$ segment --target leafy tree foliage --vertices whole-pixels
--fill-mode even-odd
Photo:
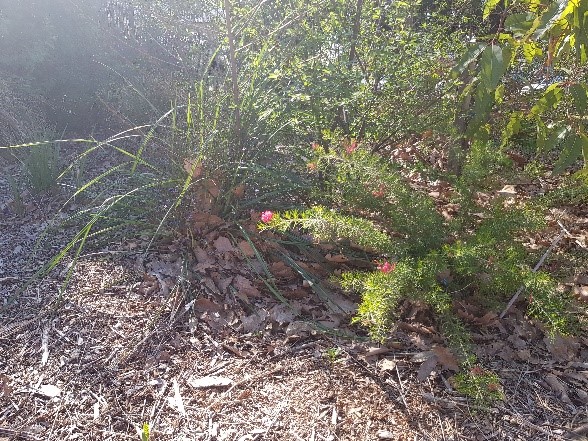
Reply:
[[[535,126],[537,151],[543,152],[558,148],[562,151],[554,169],[556,173],[561,172],[583,155],[588,162],[588,139],[585,132],[585,113],[588,107],[588,80],[586,67],[588,39],[588,3],[580,0],[556,0],[545,2],[530,0],[507,2],[489,0],[484,3],[483,18],[487,20],[494,14],[500,17],[500,25],[496,33],[479,37],[476,42],[472,43],[457,67],[456,72],[471,69],[472,63],[477,62],[474,82],[465,89],[465,93],[472,96],[474,103],[466,134],[475,138],[487,138],[491,130],[501,130],[503,144],[526,129],[529,123]],[[494,12],[499,5],[503,6],[498,14]],[[490,126],[490,118],[499,123]]]

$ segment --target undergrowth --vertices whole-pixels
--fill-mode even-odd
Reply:
[[[218,24],[221,37],[204,72],[186,97],[152,124],[136,127],[102,141],[81,140],[89,146],[60,172],[59,141],[23,144],[9,148],[31,149],[25,164],[35,191],[53,188],[59,180],[68,176],[75,189],[66,204],[85,195],[82,207],[65,221],[79,226],[69,243],[36,274],[44,277],[68,256],[72,261],[64,286],[88,241],[149,234],[148,248],[161,236],[185,234],[188,213],[198,211],[235,219],[263,209],[261,229],[308,234],[312,242],[331,242],[344,254],[360,253],[371,262],[371,271],[344,271],[337,280],[342,288],[362,296],[354,322],[364,325],[374,339],[385,341],[398,320],[400,303],[407,300],[427,306],[466,370],[455,378],[457,389],[478,399],[502,396],[495,376],[476,367],[467,326],[454,314],[455,301],[468,300],[497,311],[521,285],[527,288],[529,315],[542,321],[552,334],[570,332],[574,323],[568,311],[571,301],[557,291],[557,283],[548,273],[531,271],[535,260],[519,239],[545,226],[541,204],[509,205],[499,198],[480,204],[477,192],[491,193],[514,170],[512,162],[496,141],[477,138],[471,145],[460,174],[448,174],[419,163],[421,179],[415,178],[409,165],[394,164],[387,153],[415,135],[439,129],[454,143],[458,137],[451,126],[454,81],[446,61],[462,48],[460,40],[448,41],[442,21],[413,29],[407,18],[415,12],[411,3],[358,2],[356,11],[346,2],[334,2],[326,9],[316,2],[280,9],[269,1],[225,11],[225,19],[234,13],[237,25],[233,30],[227,20]],[[451,220],[444,217],[426,185],[434,178],[453,184],[451,198],[459,208]],[[87,161],[103,149],[116,153],[118,163],[97,175],[84,178]],[[544,205],[565,201],[586,202],[585,190],[565,187]],[[220,61],[229,65],[221,78],[208,78],[209,67]],[[289,261],[289,265],[309,281],[312,277]],[[350,32],[349,22],[364,24]],[[281,299],[274,284],[265,285]]]
[[[368,328],[373,339],[385,340],[396,323],[401,302],[407,300],[429,305],[449,343],[467,367],[474,363],[467,327],[453,313],[454,301],[466,300],[498,312],[521,285],[526,286],[529,297],[528,314],[544,323],[551,334],[568,333],[573,329],[574,321],[568,312],[570,303],[556,288],[558,283],[548,274],[531,270],[537,257],[530,254],[518,239],[538,231],[545,226],[543,210],[539,204],[505,206],[500,198],[486,207],[479,206],[471,199],[464,203],[465,209],[452,222],[444,221],[437,212],[431,198],[409,186],[401,171],[362,147],[344,142],[328,148],[313,145],[307,169],[311,175],[321,173],[322,186],[316,188],[314,199],[324,204],[301,210],[292,210],[280,213],[266,211],[259,226],[261,230],[272,229],[283,232],[294,230],[306,231],[315,242],[328,241],[348,250],[359,249],[370,254],[374,262],[373,271],[347,271],[340,276],[339,282],[343,289],[361,294],[361,303],[354,321]],[[462,182],[470,180],[485,188],[490,184],[483,180],[486,164],[495,160],[491,149],[482,149],[471,155],[464,168],[469,173],[462,177]],[[457,199],[472,198],[474,193],[471,186]],[[464,376],[464,388],[468,387]]]

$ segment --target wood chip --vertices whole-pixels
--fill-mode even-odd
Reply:
[[[203,388],[222,387],[231,386],[234,382],[231,378],[212,376],[206,376],[208,377],[196,378],[190,378],[187,383],[194,388]]]

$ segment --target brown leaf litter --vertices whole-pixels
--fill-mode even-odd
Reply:
[[[0,439],[111,440],[138,439],[144,423],[149,423],[152,440],[462,440],[543,440],[580,439],[588,433],[588,336],[549,339],[540,325],[527,320],[516,304],[504,319],[465,302],[455,306],[459,316],[473,329],[474,349],[483,366],[499,374],[507,400],[483,411],[456,393],[450,380],[458,368],[456,355],[443,345],[443,340],[423,305],[407,305],[402,321],[384,345],[369,344],[349,322],[356,304],[336,291],[328,290],[330,303],[324,301],[294,267],[273,256],[285,252],[299,267],[321,280],[334,270],[357,264],[335,249],[325,248],[322,255],[306,254],[258,238],[254,219],[245,227],[252,241],[242,239],[223,219],[208,212],[193,212],[189,223],[192,234],[144,255],[134,241],[82,257],[59,304],[56,299],[65,275],[62,267],[48,278],[17,295],[20,286],[49,254],[40,254],[27,261],[37,236],[43,231],[54,207],[47,203],[45,212],[37,207],[20,218],[11,211],[0,217],[2,227],[0,263]],[[284,293],[287,305],[268,292],[263,265],[255,259],[254,246],[267,257],[272,282]],[[568,288],[580,291],[586,284],[581,271],[571,279]],[[216,183],[206,181],[203,190],[210,203],[216,192]],[[574,237],[563,245],[574,248],[583,232],[573,229]],[[198,164],[187,163],[190,174],[199,177]],[[355,338],[343,338],[341,332],[356,333]],[[57,246],[66,235],[51,238]],[[317,324],[333,332],[317,332]],[[447,189],[438,184],[440,197]]]

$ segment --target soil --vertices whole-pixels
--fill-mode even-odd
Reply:
[[[517,301],[504,318],[466,303],[455,308],[472,330],[474,349],[482,367],[498,374],[505,399],[485,406],[455,392],[456,361],[426,311],[418,306],[407,304],[401,321],[385,343],[370,342],[363,330],[350,323],[358,301],[326,285],[323,292],[300,275],[308,272],[320,277],[343,264],[334,252],[289,247],[274,241],[260,240],[255,225],[259,212],[237,225],[203,212],[191,213],[192,236],[180,235],[163,240],[145,252],[146,236],[122,237],[84,251],[74,268],[64,261],[45,277],[28,284],[37,271],[71,239],[76,227],[52,229],[37,247],[39,237],[62,218],[63,195],[37,196],[22,192],[19,205],[4,176],[18,174],[18,163],[4,165],[0,179],[0,439],[109,440],[148,439],[143,425],[148,424],[151,440],[540,440],[588,439],[588,337],[584,331],[573,337],[550,339],[541,325],[525,318],[525,302]],[[570,262],[569,256],[585,252],[586,212],[577,207],[562,207],[543,236],[532,241],[545,250],[560,232],[555,221],[564,218],[569,232],[555,249],[553,262]],[[569,275],[570,290],[588,285],[586,268],[574,266]],[[254,243],[266,257],[274,280],[264,279],[264,269],[251,247]],[[270,257],[285,252],[297,265],[286,265]],[[279,286],[285,298],[280,298],[269,288]],[[65,213],[75,212],[77,207],[69,205]]]

